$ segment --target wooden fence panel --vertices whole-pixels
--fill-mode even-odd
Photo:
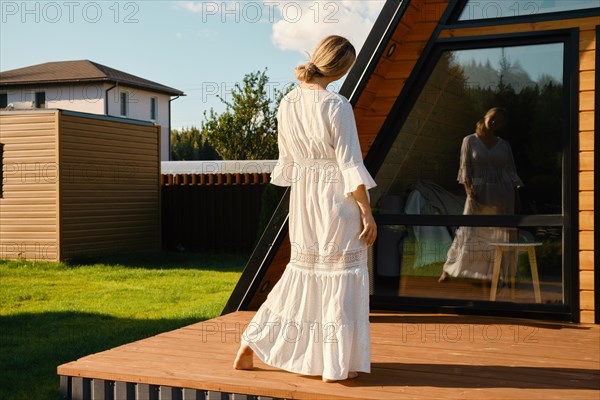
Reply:
[[[250,253],[254,247],[257,239],[261,209],[263,213],[273,212],[277,204],[261,199],[269,181],[269,174],[183,174],[181,175],[161,175],[162,219],[162,246],[164,250],[174,250],[196,252]],[[277,189],[278,201],[284,191]]]

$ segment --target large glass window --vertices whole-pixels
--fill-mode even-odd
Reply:
[[[565,146],[563,43],[447,51],[443,52],[398,134],[376,176],[378,186],[371,191],[373,204],[380,215],[410,216],[412,222],[394,225],[380,224],[374,259],[374,294],[419,297],[562,304],[564,300],[563,267],[563,229],[561,219],[563,212],[563,153]],[[536,226],[515,223],[515,215],[536,216]],[[489,125],[495,122],[505,126],[490,133]],[[486,132],[476,133],[478,120],[484,124]],[[488,115],[488,121],[482,120],[491,108],[501,109]],[[468,198],[465,180],[473,191]]]
[[[468,0],[459,17],[459,21],[499,18],[505,18],[523,16],[530,16],[547,13],[568,11],[584,9],[600,8],[600,2],[597,0]]]

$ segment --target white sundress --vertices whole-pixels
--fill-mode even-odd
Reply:
[[[242,342],[248,344],[262,361],[269,365],[304,375],[321,375],[324,379],[341,380],[346,379],[350,371],[370,372],[369,283],[367,265],[367,246],[359,236],[362,226],[358,204],[351,193],[363,183],[367,189],[377,186],[363,163],[353,111],[347,99],[338,94],[324,90],[314,90],[297,87],[285,96],[278,109],[278,131],[279,161],[271,176],[271,183],[281,186],[291,186],[289,213],[289,234],[292,248],[290,261],[283,274],[242,335]]]
[[[515,202],[515,188],[523,186],[523,182],[517,174],[510,145],[507,141],[499,138],[493,148],[488,148],[475,133],[463,138],[458,177],[459,183],[471,182],[476,194],[476,201],[467,198],[463,215],[501,215],[514,214]],[[510,238],[510,229],[494,227],[460,227],[448,252],[447,260],[442,270],[454,277],[465,277],[479,279],[491,279],[495,252],[495,247],[489,243],[508,242]],[[508,264],[508,258],[503,258],[503,264]],[[505,272],[508,265],[503,265]]]

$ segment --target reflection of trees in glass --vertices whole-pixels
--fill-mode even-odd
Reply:
[[[450,191],[461,195],[465,192],[456,180],[462,139],[475,131],[475,124],[490,107],[499,106],[507,109],[510,120],[508,125],[499,135],[510,142],[519,174],[527,186],[521,190],[522,213],[533,214],[560,213],[562,206],[561,160],[562,156],[562,84],[547,74],[532,79],[529,71],[520,64],[518,59],[513,60],[505,55],[500,63],[487,61],[478,50],[466,50],[473,55],[473,60],[465,62],[464,54],[450,51],[442,53],[412,109],[388,153],[377,177],[379,185],[373,192],[375,200],[384,195],[402,195],[418,180],[430,180]],[[562,61],[562,52],[557,54],[557,59]]]
[[[468,77],[469,87],[487,88],[488,87],[497,88],[503,85],[513,87],[517,92],[526,87],[535,85],[535,83],[530,77],[526,70],[522,66],[518,60],[512,62],[508,56],[503,52],[497,67],[493,66],[489,59],[484,62],[476,61],[475,58],[461,66],[464,70],[464,74]]]
[[[455,62],[456,58],[451,58],[453,64],[448,68],[462,70],[465,87],[478,120],[489,108],[497,106],[506,108],[510,119],[509,123],[500,135],[510,142],[519,174],[527,185],[522,192],[525,207],[521,212],[528,213],[561,213],[562,171],[562,84],[548,75],[541,75],[535,82],[517,60],[512,61],[504,53],[496,67],[489,60],[480,63],[474,59],[462,65]]]
[[[467,94],[467,80],[461,67],[456,62],[452,53],[448,52],[442,54],[398,136],[393,146],[393,151],[388,154],[383,169],[394,169],[395,180],[388,193],[403,193],[411,183],[421,180],[430,180],[452,191],[460,191],[461,187],[456,184],[456,180],[460,149],[462,138],[473,130],[475,116],[471,102]]]

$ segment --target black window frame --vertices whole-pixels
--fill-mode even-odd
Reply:
[[[378,225],[496,226],[501,227],[563,226],[563,272],[564,304],[525,304],[506,302],[498,302],[376,295],[371,296],[371,307],[375,309],[405,310],[427,312],[450,312],[508,316],[520,316],[530,318],[547,318],[579,322],[578,197],[578,174],[578,158],[579,64],[579,29],[573,29],[440,39],[426,49],[423,56],[418,62],[405,87],[389,113],[365,160],[374,177],[383,163],[388,151],[415,104],[442,53],[446,51],[556,43],[562,42],[564,46],[563,59],[564,70],[563,85],[565,96],[563,104],[563,114],[566,118],[563,130],[563,141],[565,148],[563,154],[563,215],[461,216],[374,215]]]
[[[501,25],[550,21],[554,21],[564,19],[583,18],[587,17],[600,16],[600,8],[591,8],[552,12],[529,15],[512,16],[492,18],[467,20],[458,20],[461,14],[466,5],[469,0],[454,0],[455,4],[451,6],[451,10],[445,22],[449,25],[445,27],[459,28],[491,26]]]
[[[8,93],[0,93],[0,108],[7,108],[8,104]]]

